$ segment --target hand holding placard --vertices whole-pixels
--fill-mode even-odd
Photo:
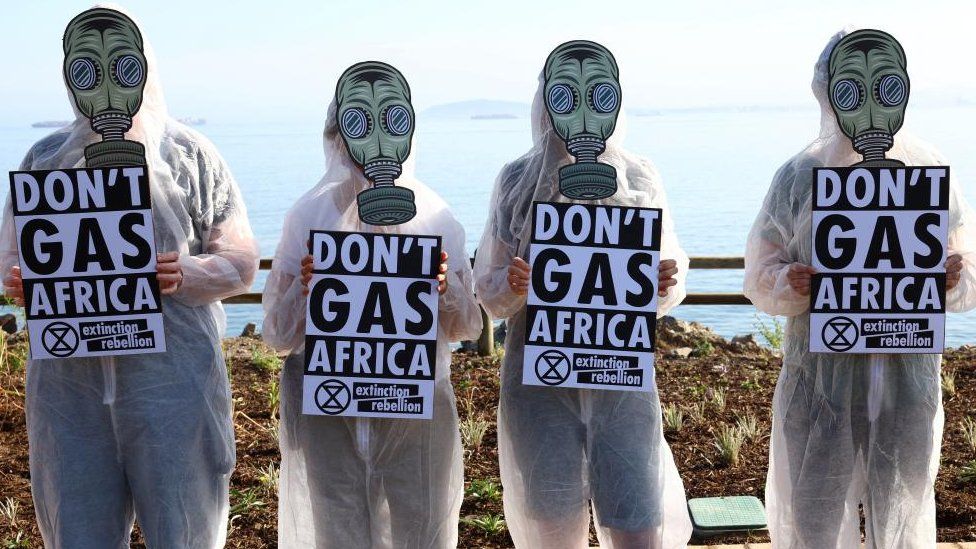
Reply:
[[[677,261],[673,259],[668,259],[660,261],[658,269],[659,271],[658,297],[667,297],[668,288],[676,285],[677,281],[675,277],[678,273]]]
[[[181,267],[179,263],[179,252],[166,252],[157,254],[157,277],[162,295],[171,295],[177,291],[182,284],[183,280],[183,276]]]
[[[957,254],[953,254],[948,257],[945,264],[946,274],[946,291],[951,290],[958,285],[961,279],[961,273],[963,266],[963,261],[961,255]]]
[[[21,307],[25,306],[22,276],[20,266],[13,266],[4,280],[4,293],[7,298],[12,300],[17,306]]]
[[[787,279],[793,291],[802,296],[807,296],[810,294],[812,275],[816,274],[816,269],[812,266],[801,263],[791,263],[787,272]]]
[[[531,267],[525,260],[519,257],[514,257],[508,271],[508,282],[511,290],[515,295],[524,296],[528,293],[528,288],[530,279]]]

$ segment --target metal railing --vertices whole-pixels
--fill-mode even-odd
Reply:
[[[710,293],[688,293],[681,305],[750,305],[751,303],[743,294],[731,292],[714,292]],[[721,257],[691,257],[689,266],[690,270],[740,270],[744,268],[744,257],[723,256]],[[479,354],[485,355],[491,352],[494,347],[493,325],[486,312],[482,309],[483,328],[482,333],[477,343]],[[262,292],[250,292],[225,299],[222,303],[229,304],[260,304],[262,299]],[[259,265],[259,270],[271,270],[272,258],[262,258]]]

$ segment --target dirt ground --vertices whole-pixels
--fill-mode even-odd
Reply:
[[[770,425],[770,404],[780,362],[773,353],[751,342],[733,344],[701,328],[678,321],[661,322],[657,374],[662,402],[671,421],[666,433],[689,497],[725,495],[754,495],[763,500]],[[276,487],[278,472],[277,425],[277,376],[281,361],[256,338],[236,338],[224,340],[235,405],[238,463],[232,482],[228,548],[276,547]],[[502,508],[495,425],[501,353],[483,358],[460,351],[455,353],[452,373],[465,445],[465,496],[460,527],[460,548],[511,548]],[[938,541],[976,541],[976,452],[964,437],[964,417],[976,421],[976,346],[947,351],[943,368],[944,403],[946,415],[941,467],[937,481]],[[25,337],[19,333],[0,345],[0,541],[0,548],[42,547],[30,495],[24,404]],[[724,430],[743,434],[736,464],[730,448],[723,453],[715,443],[717,434]],[[709,544],[769,540],[762,532],[746,535],[709,538]],[[133,535],[134,547],[143,547],[137,530]]]

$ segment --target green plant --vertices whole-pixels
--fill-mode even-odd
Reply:
[[[970,417],[965,417],[961,422],[961,430],[965,441],[972,452],[976,453],[976,420]]]
[[[272,351],[259,344],[252,346],[251,358],[251,362],[263,370],[271,372],[276,372],[280,369],[282,362],[280,358]]]
[[[665,404],[662,409],[664,428],[665,431],[670,432],[678,432],[682,429],[684,421],[684,412],[677,404]]]
[[[724,387],[716,387],[709,390],[709,401],[716,411],[721,412],[725,410],[726,406],[726,395]]]
[[[22,347],[11,347],[7,341],[6,334],[0,333],[0,367],[7,375],[13,375],[23,371],[27,360],[27,353],[26,346]]]
[[[976,483],[976,459],[968,463],[962,467],[959,474],[959,478],[961,482],[968,484]]]
[[[470,451],[476,450],[480,448],[484,437],[490,425],[488,421],[470,415],[459,422],[459,428],[463,444],[466,449]]]
[[[714,351],[714,347],[712,343],[706,339],[702,339],[696,343],[690,356],[697,357],[706,357],[711,355]]]
[[[736,427],[743,435],[747,439],[754,442],[760,435],[757,417],[750,412],[748,412],[744,415],[738,416],[736,420]]]
[[[266,495],[273,498],[277,494],[280,472],[278,467],[273,462],[268,464],[265,468],[258,469],[258,479]]]
[[[229,513],[232,516],[245,514],[254,509],[265,506],[265,503],[259,499],[258,487],[252,487],[244,490],[234,489],[230,489],[230,498],[232,502]]]
[[[781,349],[785,333],[785,329],[784,324],[780,321],[778,317],[770,317],[770,324],[768,325],[763,321],[761,317],[757,314],[755,318],[754,326],[759,334],[770,348],[775,349]]]
[[[502,497],[501,485],[493,479],[476,479],[471,481],[469,485],[465,490],[465,496],[477,500],[500,501]]]
[[[744,436],[738,428],[722,423],[715,434],[714,446],[718,449],[721,462],[726,465],[737,466],[739,462],[741,448],[745,440]]]
[[[280,385],[278,379],[275,379],[270,382],[268,393],[268,397],[270,412],[271,421],[278,421],[278,416],[280,404]]]
[[[505,520],[502,515],[490,513],[483,516],[479,516],[471,518],[465,517],[460,521],[464,524],[472,526],[480,530],[486,534],[492,536],[500,534],[507,530],[507,526]]]
[[[955,371],[951,371],[943,370],[941,374],[941,384],[942,390],[945,396],[951,398],[956,394],[956,382],[955,384],[956,375]]]
[[[27,540],[23,531],[18,531],[15,537],[7,537],[2,542],[3,549],[29,549],[30,547],[29,541]]]
[[[3,502],[0,502],[0,514],[6,521],[10,527],[16,529],[18,525],[18,517],[20,506],[19,502],[14,497],[6,497]]]
[[[707,403],[703,401],[699,401],[688,408],[689,416],[695,424],[700,424],[705,422],[706,418]]]

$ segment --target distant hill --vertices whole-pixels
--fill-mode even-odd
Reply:
[[[489,100],[471,100],[432,106],[422,111],[421,115],[425,117],[438,118],[492,119],[505,118],[528,118],[530,111],[530,104],[511,101]]]

